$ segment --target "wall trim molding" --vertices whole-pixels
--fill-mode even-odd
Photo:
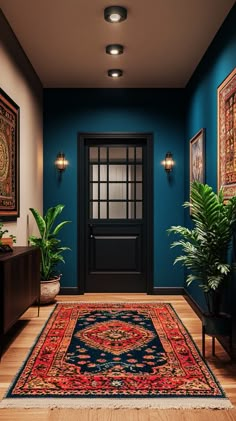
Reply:
[[[152,294],[155,295],[185,295],[185,289],[182,287],[154,287],[153,290]]]
[[[196,301],[195,301],[186,289],[184,287],[184,293],[183,295],[185,299],[190,306],[198,317],[202,320],[203,315],[203,311]]]
[[[61,287],[59,294],[60,295],[82,295],[79,292],[79,291],[78,287]]]

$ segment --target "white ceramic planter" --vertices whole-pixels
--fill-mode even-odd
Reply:
[[[57,277],[57,278],[46,281],[41,282],[40,300],[40,304],[47,304],[52,303],[55,299],[56,295],[59,293],[60,289],[60,277]]]

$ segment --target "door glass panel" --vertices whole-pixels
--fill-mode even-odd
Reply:
[[[98,148],[96,147],[90,147],[89,150],[89,158],[90,162],[94,161],[98,161]]]
[[[142,181],[142,165],[136,165],[136,181]]]
[[[133,183],[129,183],[128,188],[128,198],[129,200],[133,200],[135,199],[134,194],[135,196],[135,184]]]
[[[135,157],[134,152],[135,148],[133,147],[129,147],[128,150],[128,159],[129,161],[133,161],[134,159],[134,155]]]
[[[119,161],[126,160],[126,147],[110,147],[109,150],[109,160],[112,161],[117,160]]]
[[[126,200],[126,183],[109,183],[109,200]]]
[[[107,200],[107,183],[100,183],[100,199],[103,200]]]
[[[142,200],[142,183],[137,183],[136,186],[136,200]]]
[[[142,148],[141,147],[137,147],[136,150],[136,160],[140,160],[138,161],[142,160]]]
[[[126,217],[126,202],[109,202],[109,218],[112,219],[125,219]]]
[[[107,181],[107,165],[100,165],[100,180],[103,181]]]
[[[100,147],[100,161],[102,162],[106,162],[107,160],[107,148],[105,147]]]
[[[126,165],[109,165],[109,181],[122,181],[126,182]]]
[[[90,181],[98,181],[98,165],[90,165]]]
[[[134,181],[135,169],[135,165],[128,165],[128,181]]]
[[[100,202],[100,219],[107,219],[107,202]]]
[[[135,217],[135,202],[129,202],[128,205],[128,218],[130,219],[134,219]]]
[[[90,218],[93,219],[97,219],[98,217],[98,202],[91,202],[90,205]]]
[[[98,183],[91,183],[90,186],[90,200],[98,200]]]
[[[142,219],[142,202],[136,202],[136,218],[138,219]]]
[[[122,146],[109,145],[105,146],[93,146],[89,147],[89,161],[90,159],[89,172],[90,179],[89,188],[90,212],[90,217],[96,219],[123,219],[127,218],[132,219],[141,219],[143,216],[143,182],[142,147],[132,146]]]

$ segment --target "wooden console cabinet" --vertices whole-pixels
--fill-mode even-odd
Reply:
[[[0,346],[4,335],[28,308],[39,299],[40,293],[40,249],[33,247],[14,247],[12,252],[0,254]]]

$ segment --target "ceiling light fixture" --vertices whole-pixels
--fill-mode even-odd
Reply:
[[[122,45],[118,44],[111,44],[106,46],[106,53],[112,55],[118,55],[123,54],[124,47]]]
[[[109,69],[108,72],[108,76],[114,78],[118,78],[122,76],[123,75],[123,71],[120,69]]]
[[[109,22],[111,23],[115,23],[124,21],[127,17],[127,9],[123,7],[119,6],[109,6],[104,9],[104,19]]]

